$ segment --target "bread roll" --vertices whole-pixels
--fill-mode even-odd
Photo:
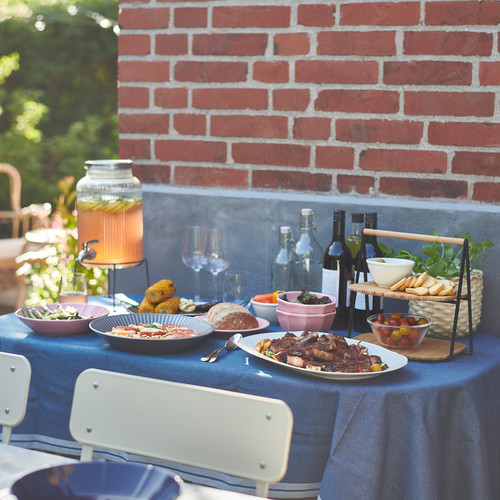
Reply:
[[[208,321],[213,324],[216,329],[221,330],[248,330],[258,327],[258,322],[254,315],[248,311],[245,307],[237,304],[226,302],[222,302],[211,307],[207,315]]]

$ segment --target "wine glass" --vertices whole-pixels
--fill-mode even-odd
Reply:
[[[204,257],[205,248],[207,233],[207,227],[200,225],[186,225],[184,231],[182,249],[182,259],[184,264],[194,270],[195,279],[194,282],[194,302],[200,301],[199,273],[202,268],[202,264]]]
[[[223,229],[212,227],[207,229],[207,236],[204,256],[203,261],[203,268],[210,272],[211,272],[213,281],[213,300],[217,302],[217,275],[221,272],[226,270],[229,266],[229,262],[227,253],[225,233]]]

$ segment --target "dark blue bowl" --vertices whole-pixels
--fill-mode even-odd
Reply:
[[[81,500],[104,500],[108,499],[119,500],[173,500],[177,498],[180,492],[182,482],[162,468],[142,464],[100,461],[83,462],[44,469],[29,474],[14,483],[11,490],[18,500],[64,500],[68,499]]]

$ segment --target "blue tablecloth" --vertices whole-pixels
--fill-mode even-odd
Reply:
[[[202,363],[198,358],[224,341],[210,337],[190,351],[173,355],[152,356],[126,353],[113,349],[93,333],[72,337],[50,338],[36,335],[12,315],[0,316],[0,350],[22,354],[30,360],[33,372],[27,415],[23,423],[14,430],[13,443],[76,455],[78,447],[71,439],[68,426],[74,383],[79,373],[91,367],[278,398],[287,402],[294,414],[294,429],[288,471],[283,481],[271,488],[271,497],[305,498],[320,495],[322,500],[376,499],[439,500],[497,500],[500,490],[500,338],[484,334],[475,335],[473,356],[461,355],[451,361],[434,363],[411,362],[401,370],[362,381],[331,381],[301,375],[238,351],[223,354],[216,364]],[[244,492],[250,491],[251,485],[240,480],[187,468],[175,469],[187,479],[224,488],[225,484]]]

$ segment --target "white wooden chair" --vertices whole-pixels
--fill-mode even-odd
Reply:
[[[9,444],[12,432],[12,428],[20,424],[25,416],[31,377],[31,366],[27,358],[21,355],[12,354],[0,352],[0,424],[2,427],[2,444]]]
[[[225,473],[256,481],[256,495],[267,497],[270,483],[278,482],[286,473],[293,422],[293,414],[284,401],[279,400],[172,382],[93,369],[88,369],[80,374],[76,383],[70,421],[70,431],[74,439],[83,445],[81,460],[92,460],[94,447],[117,450]]]

